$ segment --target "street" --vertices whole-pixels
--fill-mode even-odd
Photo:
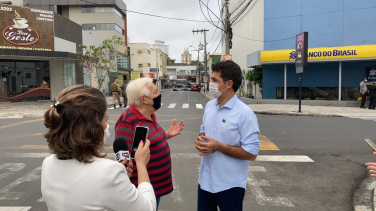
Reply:
[[[261,133],[259,137],[262,144],[260,154],[255,162],[250,162],[249,176],[246,193],[244,200],[244,210],[276,211],[291,210],[353,210],[353,194],[360,184],[368,175],[364,163],[376,160],[370,147],[364,142],[365,137],[376,140],[376,122],[372,119],[364,119],[336,117],[280,116],[276,115],[257,115]],[[46,131],[42,118],[37,119],[25,118],[23,119],[0,119],[0,210],[5,210],[5,207],[12,207],[16,210],[47,210],[40,191],[40,173],[43,160],[50,153],[43,135]],[[189,211],[196,210],[198,175],[200,164],[200,159],[194,145],[199,129],[207,100],[203,95],[197,92],[183,91],[173,91],[169,89],[162,92],[162,107],[156,114],[157,120],[164,129],[168,129],[174,118],[178,121],[184,120],[186,124],[183,133],[174,139],[169,140],[169,145],[171,149],[174,192],[161,198],[159,210],[164,211]],[[114,140],[114,126],[123,109],[112,109],[108,109],[111,137],[106,140]],[[105,150],[108,154],[109,158],[113,160],[112,141],[108,141],[108,145]]]

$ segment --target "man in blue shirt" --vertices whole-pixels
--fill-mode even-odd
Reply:
[[[209,94],[217,98],[208,102],[205,108],[202,126],[201,124],[200,133],[196,140],[196,149],[200,152],[201,160],[201,166],[199,175],[198,194],[198,211],[216,211],[218,206],[221,211],[238,211],[242,210],[245,192],[248,176],[249,160],[254,161],[259,151],[260,143],[258,139],[259,129],[257,118],[251,108],[238,99],[236,92],[242,83],[242,75],[240,67],[234,61],[222,61],[212,65],[213,74],[211,76],[211,81],[209,87]]]

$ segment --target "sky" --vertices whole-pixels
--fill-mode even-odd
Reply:
[[[208,29],[210,31],[206,33],[207,41],[207,51],[213,54],[216,47],[217,53],[221,52],[221,45],[217,48],[218,45],[222,37],[219,29],[215,30],[215,27],[210,22],[193,22],[165,19],[127,12],[128,35],[131,43],[145,43],[153,44],[155,40],[160,40],[165,41],[165,45],[169,45],[169,56],[176,59],[176,62],[181,62],[181,55],[185,49],[194,50],[194,48],[189,48],[190,45],[194,46],[198,48],[199,43],[204,43],[204,37],[203,33],[193,34],[192,30]],[[202,21],[206,21],[200,9],[199,0],[123,0],[127,5],[127,10],[169,17]],[[218,4],[221,4],[221,0],[209,0],[209,7],[219,18],[220,10]],[[203,11],[207,18],[209,18],[207,8],[201,4]],[[197,60],[197,51],[191,51],[193,60]],[[218,19],[213,14],[209,12],[213,21],[217,24]],[[207,5],[208,0],[201,0]],[[203,56],[200,54],[200,60],[203,61]],[[199,52],[203,54],[203,50]]]

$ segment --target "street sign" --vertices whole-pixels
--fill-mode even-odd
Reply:
[[[295,59],[296,73],[303,73],[304,71],[304,67],[307,66],[308,52],[308,32],[304,32],[299,34],[296,36],[296,55]]]
[[[223,55],[223,60],[226,61],[232,61],[232,55]]]
[[[206,71],[203,69],[205,69],[203,66],[201,71]],[[207,67],[207,70],[209,70],[209,67]]]

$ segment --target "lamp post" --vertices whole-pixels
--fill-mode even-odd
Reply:
[[[193,50],[191,51],[196,51],[198,52],[197,63],[198,79],[198,83],[201,87],[201,74],[200,74],[201,72],[199,68],[199,58],[200,50],[204,50],[202,48],[202,44],[200,43],[198,47],[198,49],[191,45],[189,46],[194,48],[197,50]]]

